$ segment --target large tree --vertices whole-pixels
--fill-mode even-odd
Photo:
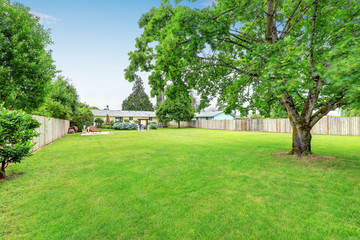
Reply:
[[[122,110],[137,111],[153,111],[153,106],[151,102],[150,101],[149,97],[145,92],[142,79],[139,77],[134,78],[133,92],[123,101],[122,106]]]
[[[149,78],[153,96],[163,90],[169,80],[181,89],[196,89],[201,96],[200,107],[204,107],[212,98],[217,97],[222,101],[227,103],[225,111],[240,110],[242,114],[247,114],[249,110],[257,110],[263,115],[270,115],[272,109],[281,107],[287,114],[293,128],[293,142],[290,154],[311,154],[311,136],[310,131],[315,124],[330,111],[345,105],[359,106],[360,98],[360,39],[359,35],[360,17],[360,5],[357,0],[339,0],[335,1],[319,0],[270,0],[266,1],[236,0],[219,0],[210,7],[202,9],[195,9],[178,5],[172,6],[169,0],[163,0],[160,8],[154,8],[140,18],[139,25],[144,31],[140,38],[136,38],[136,50],[129,53],[130,64],[126,71],[126,78],[132,82],[139,70],[152,72]]]
[[[10,3],[5,0],[0,0],[0,95],[0,102],[4,102],[6,108],[23,109],[29,112],[37,108],[44,100],[46,93],[46,86],[54,76],[55,72],[55,68],[54,63],[51,57],[51,50],[48,50],[48,45],[52,43],[49,31],[44,29],[40,23],[40,19],[29,13],[29,9],[18,3]]]

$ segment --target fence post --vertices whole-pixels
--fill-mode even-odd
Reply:
[[[47,145],[46,144],[46,118],[47,117],[43,116],[44,122],[44,145],[43,146]]]
[[[280,134],[281,130],[281,121],[282,120],[278,119],[278,131]]]
[[[327,135],[329,135],[329,116],[327,116]]]

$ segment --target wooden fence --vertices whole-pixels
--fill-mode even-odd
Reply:
[[[181,122],[180,127],[202,128],[224,130],[244,131],[267,132],[288,133],[292,133],[292,127],[288,119],[249,119],[245,120],[196,120],[184,122]],[[356,136],[360,136],[360,117],[324,117],[314,126],[311,132],[313,134],[342,135]],[[172,121],[169,125],[170,126],[178,127],[177,123]]]
[[[33,148],[33,150],[36,150],[53,142],[56,140],[61,138],[67,134],[68,129],[70,125],[70,121],[66,120],[51,118],[40,116],[33,115],[33,117],[37,119],[41,124],[39,128],[37,130],[40,134],[39,136],[34,138],[32,141],[33,143],[36,142],[36,144]]]

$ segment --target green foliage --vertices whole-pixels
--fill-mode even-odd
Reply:
[[[93,124],[94,117],[92,111],[90,110],[88,105],[78,102],[76,107],[75,112],[73,112],[72,118],[70,122],[71,125],[74,125],[78,127],[79,131],[82,129],[83,129],[83,125],[90,126],[94,125]]]
[[[126,123],[129,123],[131,121],[127,119],[124,119],[125,124]]]
[[[254,114],[250,116],[249,119],[263,119],[264,117],[259,114]]]
[[[288,118],[288,113],[287,115],[286,109],[283,108],[285,107],[278,105],[277,105],[273,107],[270,112],[270,118],[276,119],[279,118]],[[264,116],[267,117],[269,116]]]
[[[168,97],[166,99],[162,104],[156,111],[156,115],[158,116],[159,120],[159,122],[166,123],[170,121],[174,120],[179,123],[181,121],[187,121],[191,120],[194,116],[194,112],[192,104],[192,100],[190,96],[186,93],[180,93],[176,92],[175,91],[176,95],[171,95],[171,91],[168,91],[167,94]]]
[[[283,116],[281,108],[286,110],[293,125],[306,125],[309,130],[327,113],[336,108],[348,105],[358,106],[360,102],[359,30],[360,22],[359,14],[360,6],[357,0],[323,1],[293,1],[289,0],[277,1],[251,1],[219,0],[211,8],[195,9],[180,5],[171,6],[171,1],[164,0],[159,8],[153,8],[140,19],[139,26],[144,30],[141,36],[136,39],[136,50],[129,53],[130,64],[125,71],[125,78],[133,82],[138,71],[150,71],[149,81],[152,96],[158,96],[171,83],[181,92],[195,89],[200,95],[200,104],[198,109],[202,109],[208,105],[211,100],[218,97],[220,103],[225,103],[225,114],[237,109],[243,115],[257,111],[263,116]]]
[[[104,122],[105,121],[101,118],[97,117],[97,119],[96,117],[94,121],[98,127],[101,127]]]
[[[50,117],[62,119],[71,120],[74,114],[77,110],[79,102],[79,98],[76,89],[73,84],[71,84],[70,80],[62,76],[58,76],[55,81],[50,83],[47,88],[47,94],[44,102],[33,114],[44,115]]]
[[[343,111],[342,109],[341,115],[345,117],[360,117],[360,109],[344,109]]]
[[[44,115],[50,117],[69,120],[71,121],[71,125],[77,126],[79,130],[83,129],[83,125],[90,126],[93,124],[93,115],[89,106],[83,103],[79,102],[79,97],[76,89],[69,79],[62,76],[58,76],[55,81],[50,83],[47,88],[48,89],[45,101],[34,113],[38,115]]]
[[[157,125],[151,124],[149,126],[150,129],[157,129]]]
[[[38,110],[34,111],[34,114],[40,115],[44,115],[48,117],[51,117],[60,119],[64,119],[68,120],[71,119],[72,113],[71,109],[68,106],[64,105],[60,102],[54,100],[54,99],[47,97],[42,105]]]
[[[4,108],[3,105],[0,105],[0,161],[1,165],[0,174],[0,178],[5,177],[5,167],[10,163],[15,163],[20,162],[24,157],[32,155],[30,153],[31,148],[37,143],[32,143],[32,138],[39,134],[35,131],[40,125],[40,123],[29,115],[22,111],[11,111]]]
[[[143,83],[140,77],[136,77],[133,88],[133,92],[129,95],[129,97],[124,100],[122,104],[122,110],[135,111],[153,111],[153,106],[151,102],[150,101],[149,97],[145,92],[144,88]]]
[[[149,128],[152,129],[157,129],[157,123],[155,122],[149,122]]]
[[[45,30],[40,23],[40,18],[29,13],[29,9],[18,3],[10,3],[5,0],[0,0],[0,73],[0,101],[5,101],[5,108],[22,109],[29,112],[39,107],[44,101],[47,90],[47,85],[54,76],[56,72],[54,62],[51,57],[51,50],[47,50],[48,46],[52,43],[49,30]]]
[[[104,120],[102,118],[98,117],[96,118],[95,118],[94,122],[97,123],[104,123]]]

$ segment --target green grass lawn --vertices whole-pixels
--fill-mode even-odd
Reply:
[[[300,159],[289,157],[278,157],[274,154],[290,151],[291,134],[256,133],[199,129],[159,129],[148,132],[120,131],[110,135],[98,135],[90,136],[70,135],[39,151],[31,158],[7,168],[10,178],[0,183],[0,239],[127,239],[131,238],[158,239],[360,239],[360,137],[313,135],[312,149],[315,153],[337,157],[336,159]]]

